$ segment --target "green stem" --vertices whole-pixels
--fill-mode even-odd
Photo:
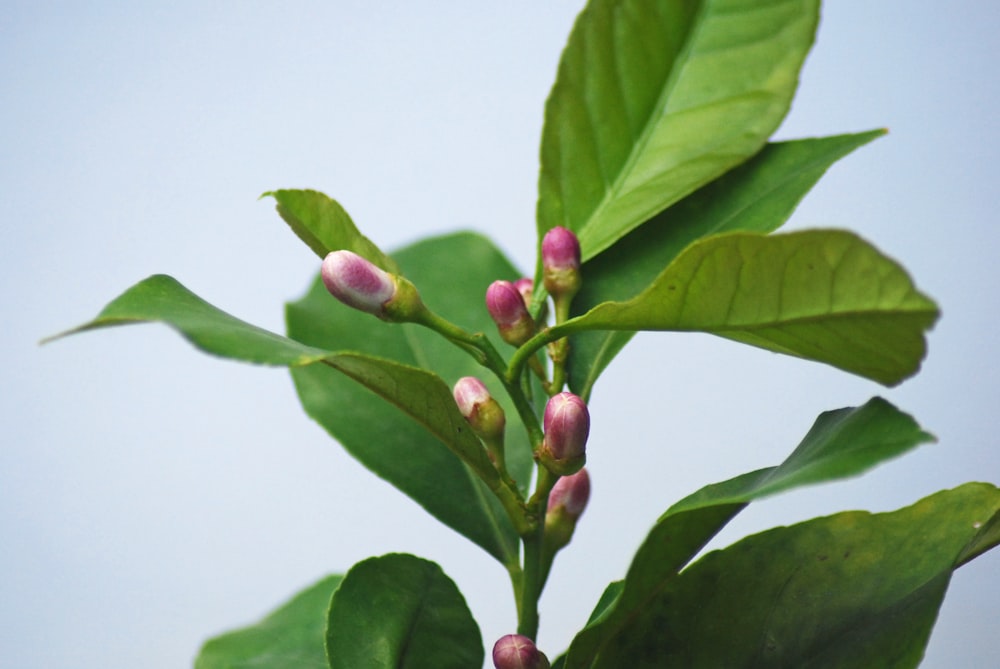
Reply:
[[[539,464],[536,489],[528,503],[529,517],[537,523],[529,533],[522,536],[524,551],[524,561],[522,587],[518,601],[518,633],[533,639],[536,639],[539,623],[538,604],[547,574],[546,558],[544,548],[544,516],[550,491],[558,477]]]

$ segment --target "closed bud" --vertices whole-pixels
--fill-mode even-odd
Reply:
[[[372,314],[384,320],[400,322],[418,319],[426,310],[414,286],[403,278],[388,273],[363,257],[348,250],[338,250],[330,253],[324,258],[321,268],[321,277],[328,291],[341,302],[356,309]]]
[[[533,641],[524,635],[511,634],[502,637],[495,643],[492,654],[493,662],[496,669],[550,669],[550,664],[546,656],[538,650]]]
[[[569,543],[578,520],[586,507],[590,494],[590,481],[588,472],[585,468],[572,475],[561,477],[555,484],[550,492],[545,520],[545,538],[548,548],[552,551],[560,549]]]
[[[532,279],[527,277],[524,277],[513,282],[513,285],[521,295],[527,308],[530,308],[533,298],[534,283]]]
[[[541,247],[544,286],[554,299],[564,298],[571,299],[579,290],[581,283],[580,269],[581,261],[581,251],[579,242],[575,234],[567,228],[558,226],[549,230],[543,238]]]
[[[550,398],[546,405],[543,417],[544,439],[538,455],[543,464],[553,473],[563,476],[575,473],[582,468],[586,460],[585,450],[590,426],[589,411],[581,398],[571,392],[562,392]]]
[[[515,346],[519,346],[524,343],[535,334],[535,323],[528,311],[521,293],[510,281],[497,280],[488,287],[486,294],[486,301],[487,309],[491,317],[497,325],[499,333],[506,342]]]
[[[493,442],[502,439],[505,427],[505,416],[502,408],[497,401],[493,398],[484,384],[478,379],[474,377],[463,377],[454,385],[453,394],[460,412],[477,435],[488,442]]]

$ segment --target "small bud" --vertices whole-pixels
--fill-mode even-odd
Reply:
[[[558,480],[550,492],[545,521],[545,534],[546,550],[553,554],[570,542],[578,519],[582,514],[588,502],[590,493],[590,479],[586,469],[582,469],[575,474],[562,477]]]
[[[584,465],[586,458],[585,453],[586,443],[589,433],[590,421],[588,409],[581,398],[571,392],[562,392],[550,398],[545,408],[543,419],[544,439],[538,455],[545,466],[554,473],[564,476],[577,472]]]
[[[396,294],[396,283],[391,275],[364,258],[350,251],[340,250],[329,253],[322,262],[321,275],[326,287],[331,294],[346,305],[376,315],[381,315],[385,304]]]
[[[581,262],[581,249],[576,235],[567,228],[557,226],[547,232],[542,241],[542,257],[544,286],[554,299],[565,297],[570,300],[578,291],[581,284],[580,268]]]
[[[486,305],[491,317],[497,325],[500,335],[506,342],[515,346],[519,346],[535,335],[535,324],[528,311],[521,293],[511,282],[499,280],[492,283],[486,291]]]
[[[533,641],[524,635],[511,634],[502,637],[495,643],[492,654],[493,662],[496,669],[550,669],[550,664],[546,656],[538,650]]]
[[[484,384],[478,379],[474,377],[463,377],[454,385],[453,394],[461,414],[469,423],[475,433],[487,442],[502,441],[505,425],[505,415],[498,402],[492,397]]]
[[[532,279],[527,277],[525,277],[513,282],[514,287],[516,288],[523,298],[526,308],[530,308],[533,298],[534,283]]]

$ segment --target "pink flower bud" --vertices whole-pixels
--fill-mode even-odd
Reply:
[[[530,308],[533,297],[534,284],[532,279],[525,277],[513,282],[514,286],[522,296],[526,307]]]
[[[575,473],[584,465],[586,457],[585,453],[586,443],[589,433],[590,422],[588,409],[581,398],[570,392],[562,392],[550,398],[545,408],[543,419],[544,439],[538,455],[544,465],[552,472],[564,476]]]
[[[392,276],[361,256],[346,250],[338,250],[328,254],[322,262],[321,273],[322,279],[329,292],[344,304],[371,314],[382,315],[384,305],[392,299],[396,292],[396,283]]]
[[[550,669],[550,663],[544,654],[539,651],[531,639],[525,636],[516,634],[510,634],[502,637],[494,644],[492,655],[495,669]]]
[[[579,242],[575,234],[567,228],[557,226],[547,232],[542,241],[543,278],[545,287],[554,298],[564,297],[571,298],[579,290],[581,282],[580,272],[581,252]]]
[[[590,481],[588,472],[585,468],[572,475],[561,477],[555,484],[550,492],[547,509],[547,515],[552,516],[560,513],[574,520],[581,516],[588,502],[590,494]]]
[[[521,293],[511,282],[499,280],[492,283],[488,288],[486,294],[486,305],[491,317],[497,325],[501,337],[508,343],[519,346],[528,340],[535,332],[535,324],[528,311]]]
[[[485,440],[492,441],[502,438],[505,426],[505,415],[498,402],[493,398],[484,384],[478,379],[474,377],[463,377],[454,386],[453,395],[460,412],[467,420],[475,433]]]

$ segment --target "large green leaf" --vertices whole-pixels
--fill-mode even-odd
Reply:
[[[584,260],[593,257],[657,213],[752,156],[761,148],[786,114],[797,84],[799,69],[813,41],[818,15],[819,0],[591,0],[576,22],[560,62],[556,81],[546,104],[541,153],[538,214],[539,237],[557,224],[570,228],[580,237]]]
[[[257,668],[278,669],[325,669],[327,665],[324,639],[331,596],[342,580],[341,575],[331,575],[297,594],[289,601],[254,625],[227,633],[211,639],[204,644],[194,664],[195,669],[246,669]]]
[[[334,595],[329,612],[326,640],[328,662],[331,669],[468,669],[482,667],[484,652],[480,632],[459,590],[437,564],[410,555],[392,554],[359,562],[349,571]]]
[[[919,664],[953,570],[967,557],[971,544],[980,552],[1000,542],[995,528],[1000,510],[1000,490],[991,485],[974,483],[930,496],[908,508],[890,513],[847,512],[751,536],[724,550],[708,554],[647,599],[589,667],[597,668],[681,666],[694,668],[739,667],[793,667],[804,669],[863,667],[910,668]]]
[[[616,602],[599,606],[591,623],[576,636],[568,653],[567,668],[588,667],[646,606],[649,599],[668,587],[680,569],[723,527],[751,501],[795,487],[857,475],[886,460],[933,439],[911,417],[880,398],[874,398],[861,407],[840,409],[821,414],[797,448],[781,465],[752,472],[721,483],[709,485],[671,507],[657,522],[634,557],[623,586],[608,592],[620,592]]]
[[[461,376],[483,372],[469,356],[432,333],[413,326],[395,326],[345,307],[328,295],[318,280],[306,298],[288,308],[292,340],[252,326],[210,305],[170,277],[157,275],[137,284],[103,309],[96,319],[70,332],[130,323],[160,321],[177,329],[198,348],[216,355],[249,362],[291,367],[306,410],[366,466],[402,490],[444,523],[475,542],[505,564],[517,563],[518,539],[509,518],[481,478],[491,486],[499,485],[499,478],[478,440],[471,434],[452,399],[449,385]],[[481,303],[485,288],[495,277],[515,278],[516,272],[495,248],[479,236],[463,234],[425,242],[400,253],[415,280],[427,279],[426,300],[447,317],[476,330],[492,324]],[[525,486],[532,467],[527,437],[517,427],[516,412],[508,405],[511,425],[508,450],[511,474]],[[507,402],[498,383],[486,378],[503,402]],[[432,365],[448,382],[419,366]],[[463,275],[464,282],[452,282],[452,271]],[[480,476],[454,455],[459,454]]]
[[[605,302],[551,330],[552,337],[588,330],[662,330],[707,332],[770,350],[821,362],[893,386],[917,371],[926,351],[924,333],[939,317],[935,303],[918,291],[903,268],[851,232],[836,230],[809,230],[778,235],[737,232],[706,237],[690,245],[640,294],[624,302]]]
[[[352,251],[390,272],[398,272],[395,261],[384,253],[372,242],[359,231],[344,208],[336,201],[322,193],[312,190],[297,190],[285,189],[264,193],[261,197],[274,197],[279,214],[297,236],[304,242],[321,258],[325,257],[329,252],[344,249]]]
[[[683,199],[627,235],[610,248],[583,266],[583,287],[573,301],[573,315],[581,314],[604,302],[625,300],[638,294],[688,245],[705,236],[736,230],[770,232],[781,226],[790,216],[799,202],[832,164],[857,148],[884,134],[882,129],[863,133],[799,140],[769,144],[751,159]],[[570,387],[579,395],[588,398],[598,376],[635,333],[626,331],[582,332],[572,338],[568,368]]]
[[[518,541],[505,513],[471,473],[423,431],[413,429],[411,422],[383,402],[374,401],[366,390],[327,369],[315,366],[293,370],[293,377],[304,408],[358,460],[424,506],[433,515],[482,546],[505,563],[517,562]],[[428,330],[413,325],[391,326],[333,301],[317,279],[305,297],[287,306],[289,336],[310,345],[324,348],[336,346],[394,359],[409,365],[431,368],[450,384],[467,375],[480,376],[503,405],[508,417],[507,455],[510,473],[526,488],[532,466],[531,448],[503,388],[466,354]],[[496,329],[484,307],[485,288],[496,278],[516,278],[517,272],[489,242],[477,235],[459,234],[423,241],[394,254],[408,278],[417,285],[426,304],[436,312],[474,332]]]

